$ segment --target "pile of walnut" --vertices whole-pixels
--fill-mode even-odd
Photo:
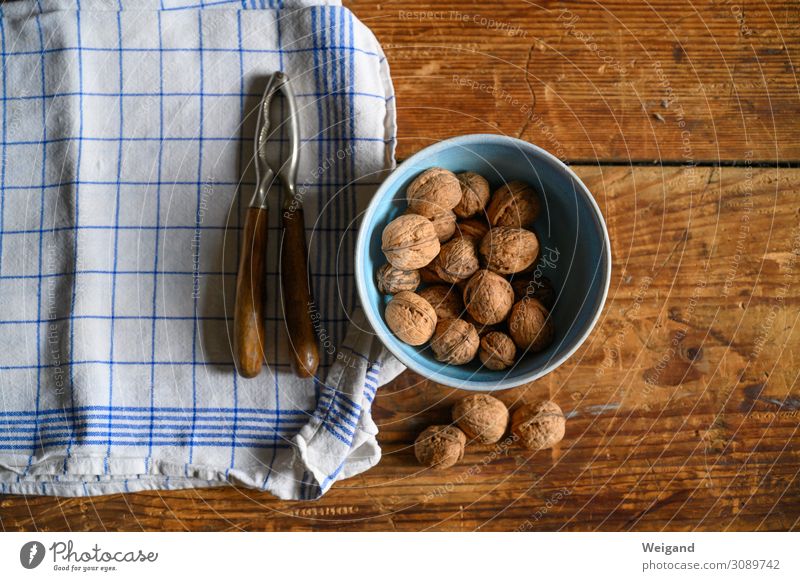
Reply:
[[[487,180],[473,172],[456,174],[441,168],[431,168],[416,177],[407,189],[408,211],[387,225],[382,234],[382,249],[388,261],[376,273],[378,290],[392,296],[385,309],[385,319],[388,326],[399,339],[410,345],[421,346],[429,341],[434,357],[441,362],[454,365],[468,364],[478,355],[483,366],[492,370],[503,370],[513,365],[518,354],[542,351],[552,342],[554,333],[549,313],[555,296],[547,278],[534,278],[534,268],[539,255],[539,240],[530,227],[540,213],[541,203],[534,189],[521,182],[510,182],[491,194]],[[426,288],[416,292],[423,282]]]
[[[509,412],[504,403],[490,395],[477,394],[468,396],[456,403],[452,410],[452,418],[455,425],[434,425],[427,428],[415,440],[415,455],[420,464],[439,469],[451,467],[462,459],[466,443],[495,444],[502,438],[508,428]],[[552,447],[564,438],[566,421],[561,408],[553,401],[546,400],[535,404],[525,404],[516,409],[511,418],[511,429],[514,441],[519,441],[525,448],[536,451]]]

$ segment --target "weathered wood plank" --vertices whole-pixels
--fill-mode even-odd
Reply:
[[[463,394],[408,373],[380,391],[373,408],[385,456],[378,466],[362,476],[337,484],[327,496],[315,503],[279,502],[265,494],[236,489],[157,492],[89,499],[0,497],[0,521],[4,530],[480,530],[692,530],[696,529],[777,530],[800,529],[800,400],[796,360],[800,339],[798,300],[793,291],[800,282],[800,169],[577,167],[607,215],[615,260],[611,292],[600,323],[584,346],[563,367],[532,385],[498,394],[510,406],[551,396],[571,415],[565,439],[555,451],[532,454],[511,446],[470,448],[463,463],[441,473],[424,470],[415,464],[410,444],[426,424],[448,421],[449,405]]]
[[[374,410],[385,455],[380,465],[363,476],[341,483],[317,503],[286,503],[249,490],[223,489],[146,493],[89,499],[0,497],[0,524],[3,530],[462,530],[799,529],[800,408],[795,360],[799,343],[797,297],[800,170],[751,169],[750,162],[799,162],[797,61],[800,17],[796,2],[749,3],[740,14],[733,2],[570,3],[568,13],[556,2],[437,3],[432,9],[412,0],[388,3],[346,2],[375,32],[387,51],[397,92],[401,158],[443,137],[469,132],[499,132],[522,137],[571,160],[736,161],[745,168],[577,167],[599,200],[611,229],[615,267],[611,293],[601,323],[582,349],[559,370],[533,385],[499,394],[510,405],[552,396],[572,415],[564,442],[555,451],[531,455],[518,449],[471,448],[462,464],[438,474],[419,469],[409,446],[424,425],[448,420],[448,406],[462,394],[407,373],[379,393]]]
[[[403,157],[446,137],[466,133],[503,133],[532,141],[569,160],[740,160],[800,161],[800,138],[795,120],[800,110],[796,69],[800,52],[800,12],[796,1],[743,3],[723,0],[687,3],[659,0],[652,2],[525,2],[505,0],[490,3],[446,1],[425,5],[414,0],[383,2],[352,0],[345,3],[372,29],[385,48],[396,89],[400,132],[397,152]]]

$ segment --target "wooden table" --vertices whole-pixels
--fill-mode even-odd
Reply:
[[[671,1],[579,3],[505,1],[425,4],[410,0],[376,3],[372,0],[352,0],[346,3],[375,33],[387,51],[397,94],[400,158],[444,137],[471,132],[504,133],[537,143],[569,161],[594,193],[609,223],[614,263],[612,286],[601,321],[584,346],[564,366],[536,383],[499,394],[508,405],[551,397],[571,415],[564,441],[555,450],[533,454],[517,449],[471,448],[460,465],[438,474],[417,467],[409,444],[425,425],[448,421],[448,406],[461,395],[407,372],[379,393],[374,408],[385,458],[375,469],[338,485],[315,503],[278,502],[268,495],[234,488],[132,494],[91,499],[0,497],[0,517],[4,530],[783,530],[800,528],[800,391],[797,387],[800,301],[795,294],[800,278],[800,116],[797,65],[800,60],[800,4],[793,2]]]

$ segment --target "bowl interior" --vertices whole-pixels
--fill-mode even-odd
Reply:
[[[488,135],[462,137],[442,142],[423,150],[398,167],[381,187],[362,221],[358,258],[359,289],[370,321],[389,349],[409,367],[437,382],[457,387],[486,390],[506,388],[533,380],[556,367],[578,347],[591,329],[602,306],[607,292],[610,264],[605,227],[591,196],[582,184],[554,158],[531,144],[509,138]],[[543,210],[533,227],[540,241],[541,253],[536,272],[553,282],[557,298],[551,313],[555,329],[555,340],[543,353],[525,353],[511,370],[495,371],[482,368],[478,359],[466,366],[446,365],[436,361],[429,346],[413,347],[400,342],[386,326],[382,315],[388,299],[377,290],[374,273],[386,260],[381,250],[381,234],[385,226],[406,210],[405,192],[407,185],[422,171],[435,165],[455,172],[474,171],[487,178],[493,191],[504,183],[515,180],[525,181],[538,190],[543,202]]]

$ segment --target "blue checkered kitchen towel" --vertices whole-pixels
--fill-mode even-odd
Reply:
[[[393,165],[395,122],[393,94],[386,60],[375,38],[350,12],[333,2],[209,2],[206,10],[191,1],[23,0],[2,4],[2,144],[0,222],[0,493],[82,496],[126,491],[212,486],[230,482],[268,490],[283,498],[318,498],[336,481],[372,467],[381,457],[369,408],[377,387],[403,370],[371,336],[358,313],[353,276],[354,224],[387,169]],[[299,190],[304,194],[313,283],[318,303],[314,314],[325,358],[316,380],[301,380],[293,376],[281,312],[277,268],[280,213],[276,204],[270,216],[267,323],[269,368],[254,380],[238,378],[232,363],[230,336],[241,219],[254,185],[251,159],[254,112],[268,74],[280,69],[291,75],[303,121]]]

